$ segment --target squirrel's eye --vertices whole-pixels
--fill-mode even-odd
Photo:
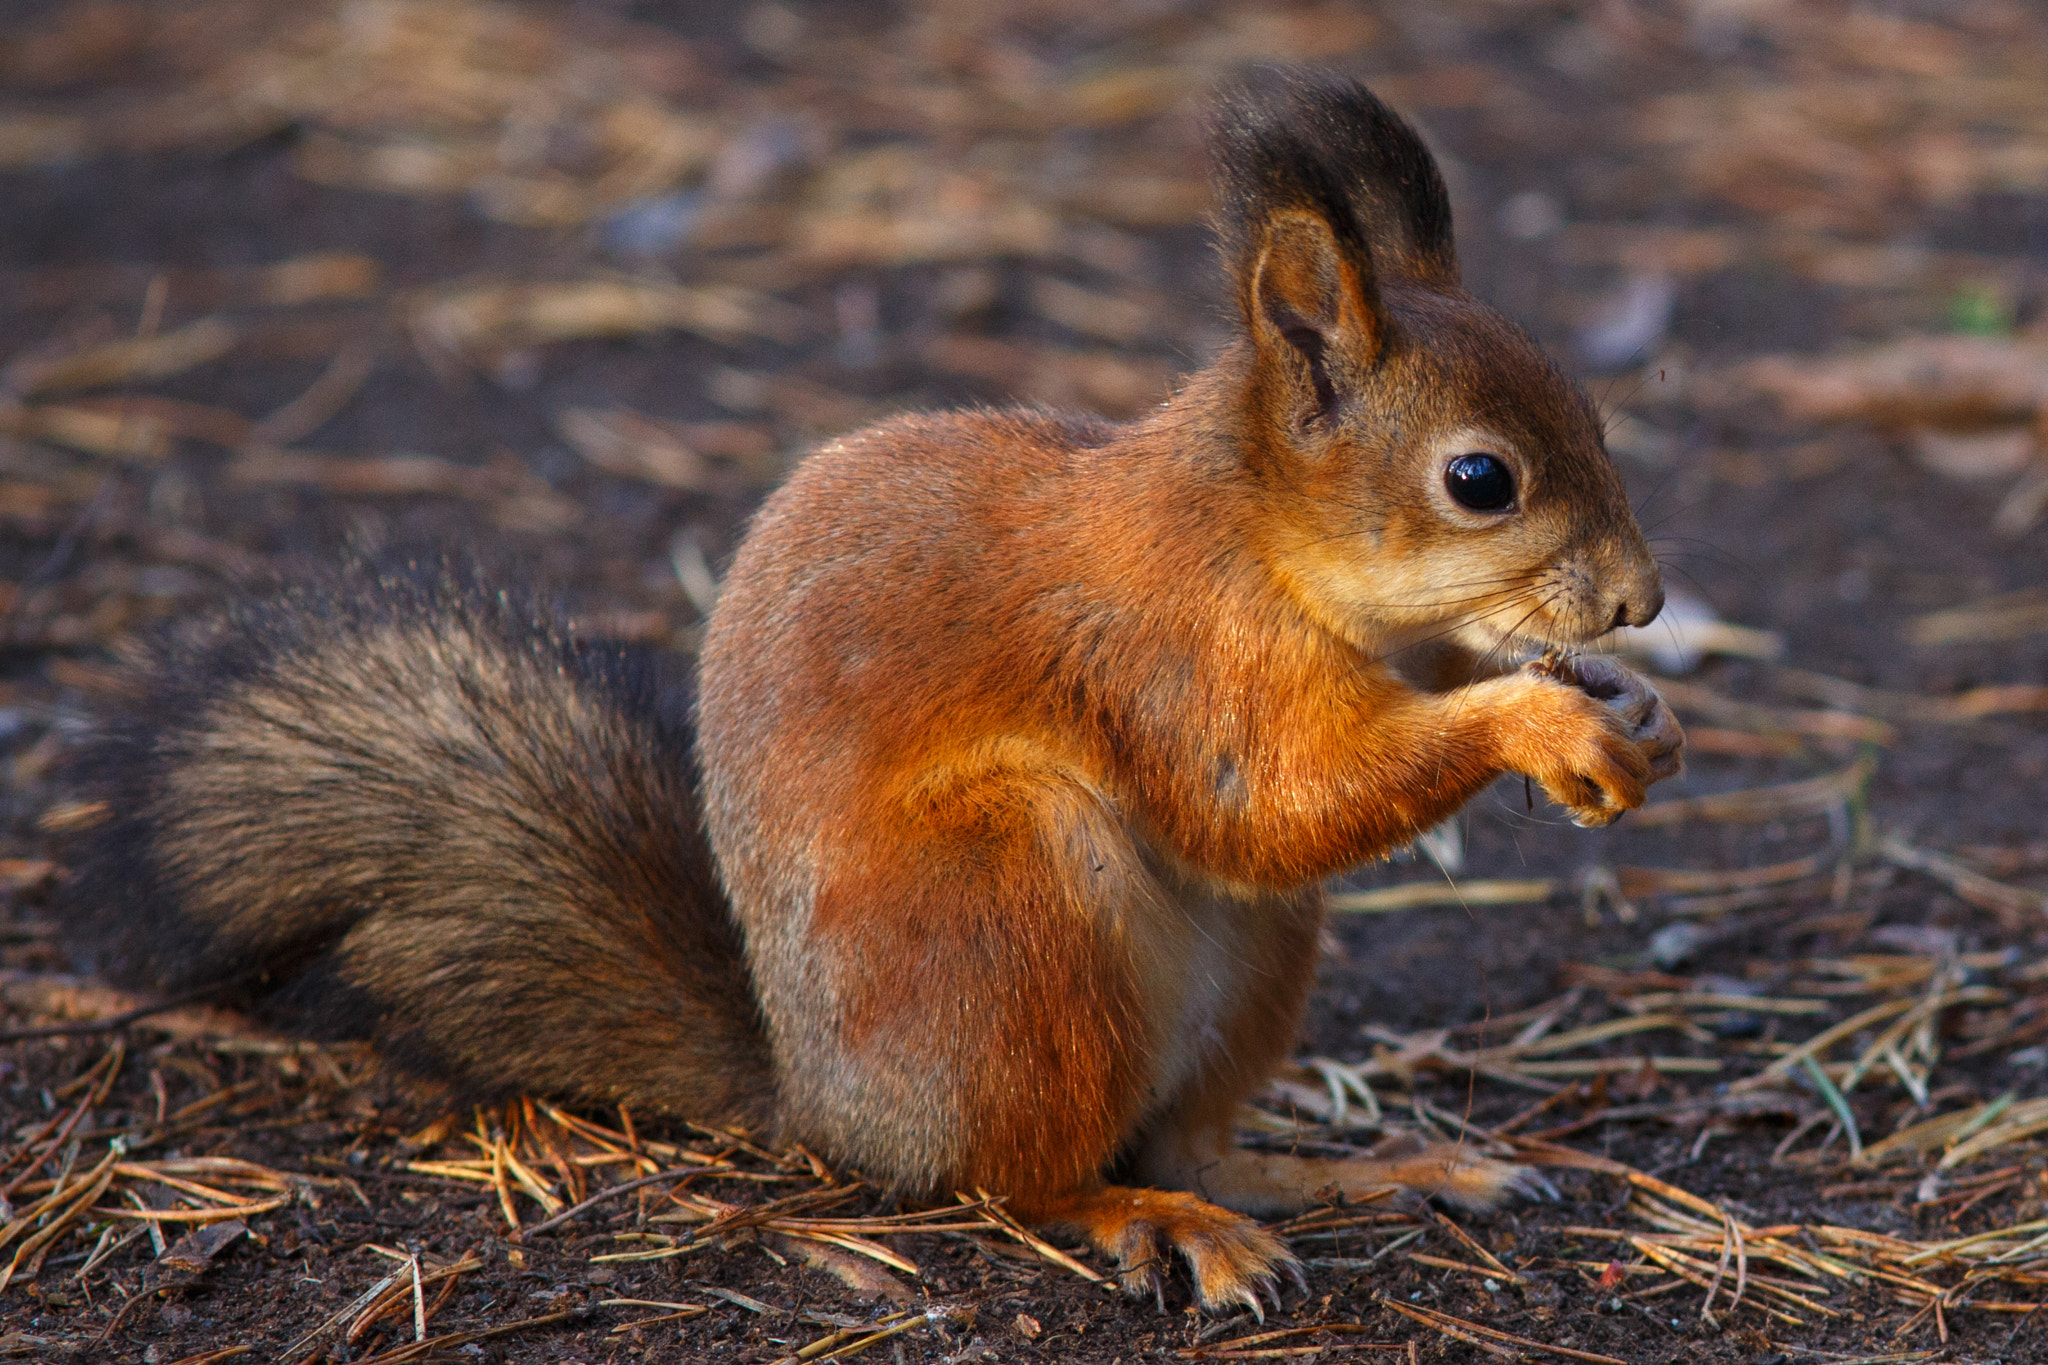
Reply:
[[[1514,479],[1505,462],[1496,456],[1482,452],[1458,456],[1448,466],[1445,477],[1447,490],[1460,505],[1472,510],[1486,512],[1499,511],[1511,506],[1515,497]]]

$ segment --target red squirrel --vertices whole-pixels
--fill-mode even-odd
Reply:
[[[447,567],[388,573],[364,565],[231,609],[159,645],[135,714],[92,748],[83,771],[110,813],[78,864],[81,917],[116,975],[174,989],[224,980],[252,1007],[316,1032],[372,1037],[390,1059],[478,1097],[532,1091],[747,1127],[810,1148],[905,1196],[984,1188],[1029,1222],[1073,1228],[1116,1262],[1125,1289],[1154,1295],[1177,1252],[1205,1308],[1258,1307],[1293,1258],[1254,1218],[1394,1185],[1481,1209],[1538,1186],[1527,1170],[1445,1145],[1396,1159],[1313,1160],[1236,1149],[1233,1117],[1294,1045],[1317,951],[1325,878],[1409,842],[1505,772],[1530,775],[1582,825],[1610,822],[1680,765],[1683,736],[1654,691],[1613,663],[1522,664],[1657,615],[1663,592],[1588,399],[1526,335],[1460,289],[1444,184],[1417,134],[1358,83],[1272,78],[1226,98],[1213,125],[1222,244],[1242,325],[1234,342],[1152,414],[1125,425],[1030,409],[900,417],[812,452],[756,516],[725,581],[700,660],[694,731],[641,660],[581,641],[533,604]]]

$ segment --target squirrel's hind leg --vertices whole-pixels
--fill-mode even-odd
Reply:
[[[762,999],[778,1037],[785,1134],[900,1189],[944,1193],[985,1187],[1027,1218],[1039,1203],[1095,1184],[1134,1131],[1145,1105],[1157,1034],[1120,922],[1126,900],[1141,889],[1100,798],[1059,771],[1007,760],[928,772],[908,802],[888,791],[875,798],[821,865],[797,952],[775,922],[750,924]]]
[[[842,845],[822,873],[807,931],[811,960],[826,963],[823,986],[793,1001],[783,1095],[789,1132],[877,1179],[926,1192],[985,1189],[1027,1224],[1071,1226],[1118,1264],[1120,1284],[1134,1295],[1159,1295],[1172,1257],[1186,1261],[1205,1309],[1258,1311],[1294,1258],[1253,1220],[1188,1193],[1106,1185],[1103,1175],[1139,1129],[1173,1023],[1159,1011],[1179,990],[1161,991],[1133,926],[1165,914],[1159,891],[1112,809],[1053,760],[1014,746],[997,759],[926,773],[915,805],[879,806],[858,823],[874,842]],[[766,979],[777,980],[773,941],[765,934]]]
[[[1491,1157],[1464,1143],[1432,1143],[1355,1159],[1319,1159],[1240,1149],[1233,1134],[1241,1106],[1285,1058],[1296,1040],[1308,983],[1313,975],[1319,915],[1286,915],[1275,905],[1262,907],[1254,922],[1265,931],[1256,942],[1258,971],[1244,975],[1249,986],[1221,1022],[1219,1044],[1135,1146],[1132,1175],[1148,1184],[1194,1193],[1227,1209],[1262,1217],[1287,1217],[1336,1196],[1355,1201],[1388,1193],[1435,1198],[1463,1209],[1488,1210],[1519,1197],[1553,1194],[1544,1178],[1529,1168]],[[1303,899],[1297,904],[1305,913],[1320,903]]]
[[[1290,1215],[1338,1196],[1354,1202],[1392,1194],[1435,1198],[1462,1209],[1484,1212],[1521,1197],[1555,1197],[1547,1181],[1532,1168],[1494,1158],[1462,1143],[1433,1143],[1402,1154],[1350,1159],[1320,1159],[1227,1147],[1203,1160],[1186,1154],[1155,1171],[1148,1169],[1161,1183],[1192,1190],[1224,1207],[1262,1216]]]
[[[1463,1209],[1487,1211],[1519,1197],[1555,1197],[1548,1183],[1533,1169],[1491,1157],[1467,1143],[1387,1144],[1374,1156],[1344,1159],[1313,1158],[1237,1147],[1234,1129],[1241,1103],[1251,1089],[1239,1077],[1219,1070],[1202,1077],[1150,1130],[1136,1151],[1135,1173],[1150,1184],[1194,1192],[1225,1208],[1262,1217],[1285,1217],[1339,1197],[1352,1201],[1393,1196],[1434,1198]],[[1279,1059],[1270,1049],[1262,1058],[1269,1066]]]

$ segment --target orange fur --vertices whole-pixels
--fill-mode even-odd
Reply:
[[[1150,1267],[1169,1250],[1188,1259],[1204,1304],[1250,1303],[1288,1257],[1241,1214],[1302,1207],[1324,1185],[1360,1192],[1393,1184],[1484,1207],[1528,1185],[1520,1169],[1447,1149],[1394,1160],[1307,1163],[1231,1151],[1232,1115],[1294,1043],[1321,917],[1320,879],[1412,839],[1506,771],[1529,773],[1586,824],[1612,819],[1676,764],[1676,729],[1652,694],[1629,680],[1608,700],[1499,656],[1528,642],[1573,643],[1654,615],[1662,594],[1585,400],[1523,336],[1455,287],[1455,262],[1430,203],[1391,227],[1281,168],[1242,192],[1234,255],[1246,336],[1151,417],[1124,428],[1050,413],[982,412],[900,418],[834,443],[809,458],[760,513],[731,571],[703,655],[700,718],[708,827],[764,1008],[786,1131],[906,1190],[989,1187],[1028,1218],[1074,1225],[1123,1265],[1133,1292],[1157,1285]],[[1446,493],[1445,461],[1476,447],[1507,463],[1519,496],[1506,516],[1470,511]],[[1327,114],[1379,118],[1342,89],[1289,93],[1277,115],[1280,143]],[[1118,1163],[1176,1193],[1105,1184]],[[1385,115],[1374,136],[1413,138]],[[1286,158],[1263,143],[1236,154]]]

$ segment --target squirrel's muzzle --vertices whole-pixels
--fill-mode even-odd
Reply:
[[[1652,623],[1660,613],[1664,604],[1665,596],[1661,582],[1654,575],[1646,584],[1627,591],[1616,604],[1609,630],[1617,630],[1625,626],[1644,627]]]
[[[1625,626],[1646,627],[1657,618],[1665,602],[1665,595],[1660,569],[1638,538],[1635,545],[1616,548],[1621,551],[1612,557],[1621,561],[1600,578],[1609,611],[1602,616],[1608,630],[1617,630]]]

